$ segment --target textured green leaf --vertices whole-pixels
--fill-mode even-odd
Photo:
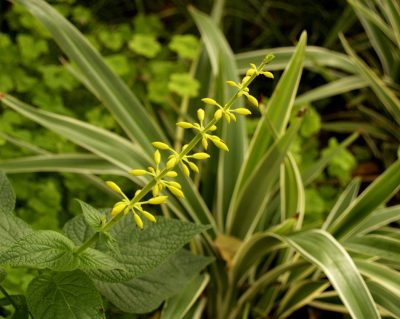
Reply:
[[[54,231],[43,231],[31,232],[17,241],[6,251],[0,257],[0,264],[8,264],[12,266],[22,266],[38,268],[48,268],[59,271],[67,271],[76,269],[80,267],[87,269],[122,269],[122,266],[112,259],[113,258],[99,251],[92,249],[88,249],[80,255],[76,254],[74,250],[75,246],[71,240],[59,233]]]
[[[15,205],[15,194],[12,187],[5,174],[3,171],[0,171],[0,216],[4,214],[10,214],[13,212]]]
[[[132,217],[128,215],[121,220],[110,230],[110,234],[117,245],[117,250],[110,253],[118,262],[125,265],[126,270],[96,271],[88,271],[91,277],[97,279],[105,281],[118,282],[132,278],[148,272],[156,268],[196,235],[208,228],[207,226],[197,225],[176,220],[157,217],[157,223],[146,223],[143,230],[139,230],[135,225]],[[67,223],[63,231],[78,245],[90,236],[91,232],[85,224],[82,217],[77,217]],[[103,251],[108,251],[108,247],[97,247]]]
[[[155,309],[166,299],[176,294],[188,284],[192,278],[212,260],[206,257],[195,256],[185,251],[182,251],[176,255],[172,257],[152,271],[140,277],[119,283],[109,283],[96,281],[96,286],[105,297],[124,312],[133,313],[146,313]]]
[[[79,271],[72,272],[51,272],[42,274],[33,280],[30,284],[27,291],[27,302],[30,310],[34,318],[47,319],[61,318],[66,319],[104,319],[102,300],[93,283],[85,274]]]
[[[21,219],[13,215],[9,214],[0,215],[0,255],[5,251],[11,247],[15,242],[32,232],[32,229]]]
[[[84,219],[89,226],[95,230],[100,230],[100,229],[102,225],[102,218],[103,214],[102,214],[96,209],[90,205],[80,200],[77,200],[81,207]]]
[[[160,319],[182,319],[187,313],[193,305],[208,284],[210,278],[208,274],[199,275],[194,278],[180,293],[166,300],[165,304],[162,310]]]
[[[352,259],[344,249],[331,235],[324,231],[318,230],[312,230],[285,237],[279,237],[299,252],[302,256],[322,269],[335,289],[344,304],[354,319],[364,319],[381,318],[368,289]]]

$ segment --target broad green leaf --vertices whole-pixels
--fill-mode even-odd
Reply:
[[[353,202],[341,215],[328,229],[333,234],[338,238],[344,238],[348,237],[354,233],[354,229],[378,207],[386,202],[400,187],[400,160],[398,160],[394,163],[363,191],[361,195],[356,198]]]
[[[234,195],[235,196],[232,200],[227,221],[227,229],[229,233],[243,239],[245,235],[253,232],[269,199],[271,189],[275,184],[279,176],[279,168],[285,157],[291,144],[296,137],[302,119],[296,118],[285,135],[278,139],[268,151],[266,152],[253,169],[250,176],[246,179],[246,183],[241,186]]]
[[[124,83],[111,70],[99,54],[87,40],[83,37],[81,33],[60,14],[43,0],[18,0],[17,3],[21,4],[33,14],[48,30],[61,48],[78,67],[82,74],[96,91],[99,98],[115,117],[118,122],[132,140],[136,141],[147,151],[151,153],[152,149],[150,142],[156,140],[164,140],[162,132],[145,110],[138,100]]]
[[[357,73],[355,66],[354,66],[347,55],[320,47],[314,46],[308,46],[306,49],[304,67],[309,68],[317,67],[317,69],[321,67],[327,67],[342,70],[349,73]],[[271,53],[275,55],[275,58],[269,66],[269,70],[282,70],[286,68],[293,55],[296,50],[296,47],[282,47],[278,48],[272,48],[235,54],[236,61],[240,74],[244,74],[248,67],[249,63],[254,63],[254,61],[260,60],[267,55]]]
[[[195,97],[198,95],[198,91],[201,84],[188,73],[172,73],[168,85],[169,90],[183,97],[187,96],[190,97]]]
[[[283,319],[288,318],[290,314],[291,314],[298,309],[306,305],[322,293],[325,289],[329,287],[329,283],[324,281],[320,282],[316,282],[308,280],[304,281],[298,281],[293,283],[280,302],[277,311],[277,318]]]
[[[245,157],[245,153],[247,146],[245,123],[244,119],[238,115],[237,123],[229,125],[223,122],[220,136],[228,146],[230,151],[227,153],[223,152],[219,152],[217,172],[216,217],[222,228],[227,213],[237,179]],[[226,80],[239,81],[236,64],[233,53],[226,39],[217,24],[212,18],[197,10],[192,7],[189,10],[201,34],[211,65],[213,74],[216,78],[215,85],[215,96],[210,96],[217,99],[222,104],[226,103],[237,90],[225,84]],[[264,57],[252,61],[253,64],[263,60]]]
[[[380,100],[383,105],[386,109],[393,117],[396,122],[400,125],[400,100],[392,90],[382,81],[380,77],[371,70],[366,63],[359,58],[351,48],[345,38],[341,35],[341,40],[346,52],[350,55],[352,60],[357,68],[359,73],[368,83],[371,88]]]
[[[77,200],[81,207],[83,215],[85,221],[88,225],[90,227],[97,231],[101,229],[102,223],[102,218],[103,214],[102,214],[96,209],[90,205],[82,201],[78,200]]]
[[[380,235],[373,235],[364,235],[361,237],[356,237],[346,240],[344,244],[347,250],[356,252],[365,255],[373,257],[377,257],[400,264],[400,240]]]
[[[379,209],[375,211],[362,222],[358,224],[354,231],[354,234],[361,235],[371,232],[398,220],[400,219],[400,204],[395,206],[387,207]]]
[[[59,233],[54,231],[46,231],[44,230],[30,233],[18,240],[7,250],[0,255],[0,264],[8,264],[12,266],[21,266],[39,268],[48,268],[59,271],[67,271],[76,269],[80,267],[87,269],[122,269],[122,266],[111,257],[99,251],[92,249],[88,249],[79,255],[74,252],[75,244],[66,237]]]
[[[3,171],[0,171],[0,216],[7,214],[12,214],[15,206],[15,194],[12,187],[5,174]]]
[[[361,260],[360,258],[355,260],[357,267],[363,275],[394,293],[395,295],[400,296],[400,276],[399,272],[384,265],[370,261]]]
[[[399,308],[400,301],[400,297],[387,289],[380,285],[375,282],[367,282],[368,287],[375,301],[384,309],[390,313],[393,317],[398,318],[400,317],[400,306]]]
[[[322,227],[322,229],[327,229],[332,223],[334,221],[338,218],[355,199],[359,191],[361,180],[357,178],[352,180],[352,181],[340,195],[335,204],[331,210]]]
[[[27,295],[27,301],[30,311],[35,318],[48,319],[60,318],[67,319],[104,319],[102,300],[93,283],[85,274],[80,271],[74,271],[72,272],[47,272],[40,275],[31,282],[28,288]]]
[[[353,318],[358,319],[364,319],[381,318],[368,289],[352,259],[340,244],[327,232],[320,230],[312,230],[289,236],[280,238],[300,253],[303,257],[319,267],[325,273],[329,280]]]
[[[208,228],[207,226],[197,225],[176,220],[157,217],[157,223],[145,223],[144,230],[139,230],[135,225],[132,216],[128,215],[121,220],[110,230],[110,234],[117,246],[116,250],[109,253],[120,263],[125,265],[125,270],[110,270],[106,271],[94,270],[87,271],[90,275],[93,278],[105,281],[118,282],[133,278],[148,272],[156,268],[196,235]],[[85,223],[82,216],[78,216],[66,224],[64,228],[66,235],[74,241],[78,245],[90,237],[93,233]],[[108,251],[107,247],[96,247],[104,252]]]
[[[296,48],[296,50],[280,79],[271,97],[259,123],[251,141],[246,162],[242,169],[239,181],[235,188],[242,188],[253,171],[275,140],[274,132],[276,132],[277,137],[281,137],[285,130],[289,121],[292,109],[302,73],[307,37],[305,31],[301,36]],[[273,128],[271,133],[271,127]]]
[[[139,167],[146,166],[150,160],[144,156],[143,151],[140,151],[138,147],[127,140],[115,134],[78,120],[44,111],[36,109],[10,96],[6,96],[2,100],[3,103],[23,115],[64,137],[85,148],[126,171],[134,167]]]
[[[127,173],[114,165],[96,155],[88,154],[47,154],[45,155],[41,155],[25,157],[14,159],[0,161],[0,169],[8,173],[42,172],[65,172],[83,174],[100,174],[123,175]]]
[[[166,299],[171,297],[176,294],[182,289],[184,289],[197,273],[212,261],[208,257],[195,256],[182,250],[181,252],[169,258],[168,261],[160,265],[149,273],[133,279],[119,283],[109,283],[100,281],[96,281],[96,286],[105,297],[120,309],[129,313],[146,313],[155,309]]]
[[[162,310],[160,319],[182,319],[187,313],[199,297],[207,285],[210,277],[207,273],[203,275],[199,275],[192,280],[180,293],[166,300],[165,304]]]

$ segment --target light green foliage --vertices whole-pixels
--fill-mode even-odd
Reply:
[[[168,85],[169,90],[181,96],[187,96],[194,97],[198,95],[198,91],[200,86],[200,83],[195,79],[193,79],[191,75],[187,73],[173,73],[170,78],[170,81]]]
[[[148,58],[153,58],[159,53],[161,49],[161,45],[157,42],[156,37],[150,35],[140,34],[135,34],[128,44],[129,48],[134,52],[140,55],[144,56]]]
[[[196,58],[199,53],[200,45],[199,41],[198,40],[195,36],[189,34],[187,35],[177,35],[173,36],[171,42],[169,43],[169,47],[171,50],[176,52],[181,58],[194,59]]]
[[[328,174],[332,176],[337,177],[341,184],[345,184],[349,182],[351,178],[351,174],[356,165],[356,160],[354,156],[347,150],[343,150],[334,157],[328,167]],[[338,141],[334,138],[329,139],[328,146],[325,150],[322,151],[322,155],[326,154],[331,149],[337,147]]]
[[[80,271],[74,271],[72,272],[48,272],[41,275],[34,279],[28,287],[27,296],[27,302],[30,310],[35,318],[49,319],[58,318],[72,319],[76,318],[87,319],[96,319],[105,318],[103,311],[102,300],[92,281],[85,274]]]
[[[321,118],[319,114],[317,112],[312,106],[308,106],[304,118],[300,131],[301,135],[305,138],[308,138],[315,134],[319,132],[321,127]]]

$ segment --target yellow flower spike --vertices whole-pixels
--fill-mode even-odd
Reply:
[[[187,164],[189,165],[190,169],[196,173],[199,173],[199,169],[197,165],[192,162],[188,162]]]
[[[115,192],[120,194],[124,196],[125,196],[120,187],[115,183],[111,181],[106,181],[106,185]]]
[[[255,70],[257,69],[257,67],[254,63],[250,63],[250,67]]]
[[[142,215],[148,220],[151,222],[156,223],[156,220],[155,216],[150,213],[146,211],[141,211]]]
[[[175,171],[171,171],[167,172],[165,176],[170,177],[177,177],[178,175],[179,174]]]
[[[201,143],[202,141],[202,146],[203,146],[206,151],[208,147],[208,142],[206,137],[203,137]]]
[[[129,173],[130,175],[137,176],[141,176],[149,173],[147,172],[149,171],[147,171],[143,169],[132,169],[134,170],[130,170]]]
[[[251,111],[246,108],[237,108],[230,111],[241,115],[250,115],[252,114]]]
[[[199,108],[197,111],[197,115],[200,122],[203,122],[204,121],[205,113],[203,109]]]
[[[258,100],[253,96],[249,94],[246,95],[246,96],[249,102],[253,105],[257,107],[258,107]]]
[[[233,113],[229,113],[230,118],[235,122],[237,121],[235,120],[237,120],[235,115]]]
[[[189,177],[190,175],[190,171],[189,169],[185,164],[181,163],[183,172],[186,177]]]
[[[194,126],[194,125],[188,122],[180,122],[176,123],[177,126],[185,129],[193,128]]]
[[[159,166],[159,164],[161,160],[161,155],[159,151],[160,150],[156,150],[154,154],[154,160],[157,166],[158,164]]]
[[[212,125],[209,129],[209,131],[213,131],[217,130],[217,126],[216,125]]]
[[[169,184],[170,185],[179,189],[183,188],[182,187],[178,182],[173,181],[169,181],[167,186],[167,188]]]
[[[214,99],[210,98],[204,98],[200,100],[202,101],[206,104],[213,105],[219,105]]]
[[[214,119],[218,121],[219,120],[221,119],[223,113],[222,109],[218,109],[214,114]]]
[[[167,150],[171,148],[165,143],[161,142],[153,142],[151,143],[155,148],[163,150]]]
[[[138,228],[143,229],[144,225],[142,220],[139,215],[135,212],[133,213],[135,222],[138,227]]]
[[[167,169],[172,169],[177,164],[177,160],[175,156],[172,157],[167,161],[166,166]]]
[[[210,155],[208,153],[202,152],[197,152],[199,153],[195,153],[190,156],[191,157],[198,160],[202,160],[210,158]]]
[[[159,205],[165,203],[168,197],[169,196],[156,196],[158,197],[154,197],[150,199],[146,202],[145,203],[152,205]]]
[[[167,187],[171,193],[175,195],[175,196],[179,198],[183,198],[184,196],[183,192],[179,189],[173,186],[167,186]]]
[[[127,203],[122,201],[118,202],[113,206],[111,213],[111,215],[113,218],[121,213],[127,207]]]

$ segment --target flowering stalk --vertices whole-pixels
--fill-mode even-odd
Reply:
[[[200,141],[206,151],[209,141],[222,150],[229,151],[222,139],[211,133],[217,129],[216,125],[221,119],[225,119],[229,123],[236,120],[236,115],[248,115],[252,113],[247,109],[243,107],[232,109],[231,108],[238,98],[244,95],[252,105],[258,106],[258,101],[254,96],[250,95],[248,87],[255,78],[261,74],[269,78],[273,78],[272,73],[263,70],[264,66],[271,61],[275,56],[268,54],[257,68],[253,63],[240,83],[227,80],[227,84],[238,88],[237,91],[225,105],[221,105],[211,98],[205,98],[201,100],[206,104],[217,107],[213,117],[206,125],[204,125],[205,113],[201,107],[197,112],[199,123],[179,122],[176,125],[185,129],[193,129],[198,132],[189,143],[183,146],[181,152],[177,152],[166,144],[162,142],[153,142],[152,144],[156,149],[154,156],[155,166],[144,169],[133,169],[129,173],[134,176],[151,175],[152,179],[130,199],[126,196],[119,186],[112,182],[106,182],[111,189],[122,197],[122,200],[116,203],[113,208],[111,213],[112,217],[109,221],[104,223],[100,230],[80,246],[77,248],[76,253],[80,253],[97,241],[101,233],[105,232],[109,229],[123,216],[131,212],[133,215],[136,225],[141,229],[143,228],[142,216],[152,222],[156,222],[155,217],[150,213],[144,210],[141,206],[146,204],[155,205],[164,204],[167,200],[168,196],[160,196],[159,193],[165,188],[177,197],[183,198],[184,196],[179,183],[165,178],[174,178],[179,174],[174,170],[175,166],[179,165],[185,176],[190,177],[190,170],[198,173],[198,166],[191,160],[205,160],[211,156],[204,152],[190,153]],[[160,170],[161,154],[159,150],[171,152],[164,168]],[[152,191],[153,198],[143,201],[141,200]]]

